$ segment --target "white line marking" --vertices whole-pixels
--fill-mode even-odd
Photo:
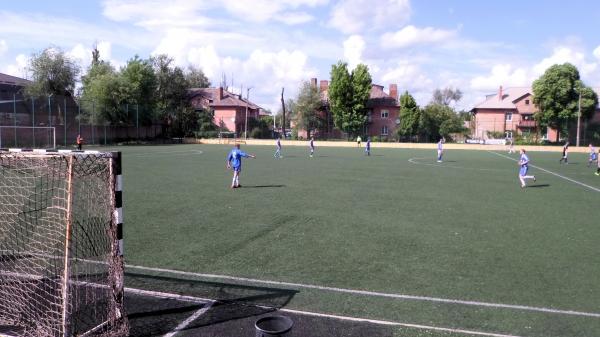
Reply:
[[[288,309],[278,309],[280,311],[305,315],[310,316],[329,318],[358,322],[362,322],[390,326],[399,326],[420,329],[450,332],[493,337],[520,337],[518,336],[484,332],[450,328],[446,328],[431,326],[398,322],[379,320],[367,319],[350,317],[346,316],[334,315],[310,312]]]
[[[400,294],[385,293],[372,291],[347,289],[334,287],[278,281],[262,280],[240,277],[221,275],[196,273],[158,268],[147,267],[132,265],[125,265],[128,268],[167,273],[208,278],[245,282],[260,284],[265,284],[298,288],[312,289],[360,295],[409,300],[465,305],[528,311],[577,316],[600,318],[600,313],[587,312],[568,310],[562,310],[549,308],[507,304],[460,300],[431,297]]]
[[[183,330],[190,324],[204,314],[211,308],[214,303],[215,302],[209,302],[203,307],[197,311],[189,317],[184,321],[179,324],[174,330],[164,335],[164,337],[172,337],[176,335],[178,333]]]
[[[545,172],[558,177],[574,183],[592,190],[600,193],[600,189],[586,184],[565,176],[559,174],[535,165],[529,164],[529,166],[530,166]],[[489,152],[496,155],[518,162],[518,160],[514,158],[495,152],[491,151],[487,151]]]
[[[426,157],[422,157],[418,158],[416,157],[414,158],[410,158],[408,161],[413,164],[430,166],[442,168],[449,168],[460,169],[469,170],[490,171],[508,171],[504,169],[482,168],[464,167],[444,164],[440,164],[428,163],[419,162],[419,160],[430,159]]]
[[[482,336],[495,337],[520,337],[518,336],[460,329],[431,326],[416,324],[361,318],[305,311],[291,309],[268,307],[270,306],[255,305],[258,307],[268,309],[275,309],[283,312],[316,317],[330,318],[348,321],[368,323],[380,325],[395,326],[399,326],[426,330],[430,330],[459,333]],[[210,309],[217,301],[203,299],[190,296],[185,296],[185,301],[197,303],[206,303],[206,305],[180,324],[171,332],[163,337],[171,337],[182,330]],[[140,289],[126,288],[126,291],[150,296],[154,296],[162,298],[181,299],[182,295],[158,292],[154,292]]]

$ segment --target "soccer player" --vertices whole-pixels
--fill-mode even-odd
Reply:
[[[438,141],[437,146],[437,161],[438,163],[442,163],[443,149],[443,145],[445,141],[445,140],[443,137]]]
[[[514,153],[515,153],[514,144],[512,137],[507,139],[508,143],[508,152],[509,154]]]
[[[519,179],[521,183],[521,188],[525,188],[526,184],[525,180],[528,179],[533,179],[535,183],[536,179],[534,175],[530,176],[527,175],[529,166],[528,165],[530,160],[526,154],[526,151],[523,149],[521,149],[520,152],[521,155],[518,164],[520,167],[519,175]]]
[[[361,148],[359,147],[361,147],[361,142],[362,140],[360,136],[358,136],[356,140],[357,142],[357,147]]]
[[[600,160],[597,160],[597,170],[595,174],[595,175],[600,176]],[[600,148],[598,151],[597,158],[600,157]]]
[[[76,142],[78,150],[82,150],[83,140],[83,139],[80,134],[78,134],[76,140]]]
[[[369,136],[367,139],[365,150],[365,154],[368,156],[370,156],[371,143],[371,139]]]
[[[274,155],[275,158],[282,158],[281,151],[281,144],[280,137],[278,137],[276,141],[276,151]]]
[[[233,169],[234,172],[232,181],[231,188],[236,188],[241,187],[239,182],[239,178],[241,171],[242,158],[245,157],[255,158],[255,156],[251,154],[248,154],[242,151],[239,144],[236,145],[230,152],[227,158],[227,169]]]
[[[563,147],[562,156],[562,157],[559,161],[559,163],[565,162],[565,164],[568,164],[568,154],[569,142],[567,141]]]
[[[314,137],[311,136],[311,138],[309,142],[310,152],[310,157],[312,158],[314,154],[314,148],[315,150],[314,143]]]
[[[590,152],[589,154],[588,167],[590,167],[593,162],[598,160],[598,155],[597,157],[596,151],[593,145],[590,142],[589,147]]]

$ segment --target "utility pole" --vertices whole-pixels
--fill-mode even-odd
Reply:
[[[282,110],[282,131],[283,139],[286,139],[285,128],[285,113],[286,113],[285,109],[284,92],[284,88],[282,88],[281,96]]]
[[[576,141],[576,146],[579,147],[580,145],[580,133],[581,115],[581,89],[579,90],[578,109],[577,130]]]
[[[249,87],[248,89],[247,87],[247,95],[246,100],[247,100],[246,104],[245,119],[245,138],[247,141],[248,137],[247,133],[248,121],[248,114],[249,96],[249,92],[252,88],[253,87]]]

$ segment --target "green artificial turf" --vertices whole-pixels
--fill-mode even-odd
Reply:
[[[600,313],[600,221],[600,192],[532,167],[530,173],[538,177],[534,187],[520,189],[516,162],[487,151],[447,150],[442,164],[435,163],[435,150],[375,149],[369,158],[358,148],[318,148],[313,159],[308,157],[308,147],[284,147],[282,160],[273,158],[274,147],[242,146],[243,150],[257,155],[256,159],[244,159],[240,189],[230,190],[231,171],[226,170],[225,161],[230,145],[189,145],[118,148],[123,152],[126,260],[128,264],[188,271],[370,291]],[[287,308],[366,318],[528,336],[600,336],[600,318],[476,306],[385,298],[301,288],[285,304]],[[570,154],[571,165],[559,165],[559,153],[530,152],[531,163],[600,190],[600,180],[587,165],[586,154]],[[402,330],[401,336],[430,336],[422,331]]]

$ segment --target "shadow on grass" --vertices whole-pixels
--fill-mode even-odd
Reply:
[[[271,184],[273,185],[244,185],[240,187],[243,188],[277,188],[286,187],[286,185],[281,184],[277,185]]]
[[[543,188],[551,186],[548,184],[537,184],[535,185],[528,185],[527,188]]]
[[[153,296],[129,291],[126,296],[126,303],[130,327],[130,336],[148,336],[163,335],[172,331],[182,322],[208,304],[201,299],[210,299],[215,301],[210,309],[205,313],[185,327],[186,330],[199,328],[216,324],[265,314],[274,311],[288,304],[297,292],[293,290],[259,286],[238,285],[233,283],[217,282],[196,279],[190,276],[178,277],[130,272],[125,273],[127,287],[163,293],[182,295],[197,298],[197,301],[193,301],[167,297]]]

